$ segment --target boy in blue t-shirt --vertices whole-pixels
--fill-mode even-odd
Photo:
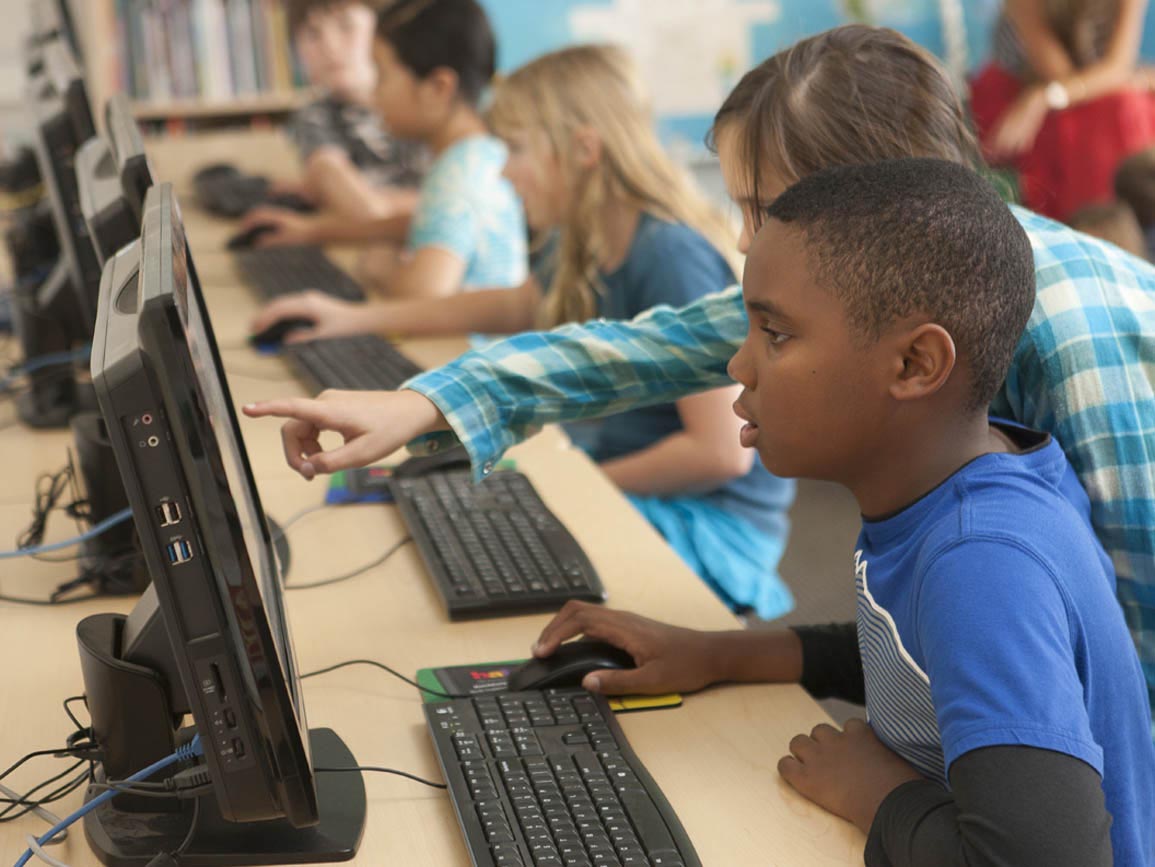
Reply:
[[[986,408],[1004,376],[1034,303],[1035,285],[1031,243],[1007,207],[979,175],[950,162],[911,159],[822,171],[804,179],[775,200],[748,256],[743,287],[750,331],[729,372],[745,388],[734,409],[747,423],[740,436],[776,475],[840,481],[855,494],[865,519],[855,554],[858,623],[780,631],[697,632],[582,603],[570,603],[545,629],[533,651],[543,657],[579,633],[618,644],[640,663],[634,670],[591,672],[582,685],[602,693],[684,693],[721,681],[799,682],[817,697],[835,695],[865,703],[869,724],[853,719],[840,731],[826,724],[793,739],[778,771],[798,792],[868,832],[866,864],[1155,865],[1155,749],[1142,673],[1114,594],[1114,571],[1090,526],[1089,501],[1058,445],[1050,436],[988,418]]]

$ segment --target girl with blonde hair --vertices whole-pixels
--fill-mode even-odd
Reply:
[[[496,86],[488,122],[510,149],[505,173],[521,197],[531,229],[548,240],[538,248],[533,274],[519,289],[479,291],[447,299],[394,301],[364,305],[347,303],[315,293],[281,299],[267,306],[252,325],[257,332],[281,319],[304,318],[315,324],[294,337],[303,340],[367,332],[427,336],[481,332],[496,335],[599,318],[630,318],[658,305],[680,306],[732,285],[737,280],[729,259],[735,240],[722,216],[709,205],[665,153],[653,129],[648,97],[626,52],[612,46],[585,45],[549,53],[516,70]],[[794,497],[794,483],[771,476],[738,441],[739,420],[729,411],[738,390],[733,386],[619,414],[582,433],[583,446],[696,573],[732,608],[770,618],[786,614],[794,602],[776,573],[788,529],[786,512]]]

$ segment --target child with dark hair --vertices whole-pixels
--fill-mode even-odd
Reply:
[[[396,140],[387,133],[373,107],[376,74],[371,57],[376,13],[364,0],[289,0],[286,5],[289,28],[310,84],[324,91],[318,99],[295,112],[285,128],[300,154],[304,175],[299,183],[281,185],[285,191],[298,193],[335,213],[356,219],[410,212],[416,200],[415,190],[423,174],[424,158],[419,145]]]
[[[740,436],[777,475],[836,481],[852,490],[864,518],[854,557],[858,625],[713,633],[681,629],[597,606],[571,602],[544,630],[533,652],[545,657],[579,634],[615,643],[633,655],[637,669],[589,673],[582,686],[604,694],[686,692],[724,681],[801,682],[810,692],[865,702],[869,724],[854,719],[841,731],[824,724],[792,741],[778,771],[800,793],[869,833],[865,861],[872,865],[938,865],[974,862],[1023,865],[1155,864],[1155,751],[1142,672],[1114,593],[1114,571],[1090,524],[1089,501],[1057,442],[1050,435],[987,416],[1035,302],[1034,268],[1029,238],[990,185],[971,170],[939,160],[910,159],[827,170],[809,176],[776,198],[749,252],[742,289],[750,327],[729,371],[744,388],[734,411],[747,422]]]
[[[376,104],[387,128],[395,137],[424,144],[434,156],[412,215],[353,221],[328,215],[307,216],[260,208],[248,216],[242,228],[271,223],[274,229],[261,239],[262,245],[365,241],[405,242],[405,250],[389,273],[382,275],[382,289],[391,297],[442,296],[473,288],[515,288],[525,281],[528,264],[525,223],[521,205],[510,183],[501,176],[507,154],[503,144],[488,133],[478,106],[496,68],[496,44],[486,16],[476,0],[397,0],[383,8],[377,18],[373,54],[377,69]]]

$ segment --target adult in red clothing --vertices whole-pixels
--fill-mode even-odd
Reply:
[[[1063,221],[1083,205],[1106,201],[1113,197],[1112,179],[1117,166],[1127,156],[1155,142],[1155,75],[1137,64],[1147,0],[1007,0],[995,32],[992,61],[971,82],[972,111],[987,158],[993,164],[1010,166],[1018,171],[1022,200],[1030,209]]]

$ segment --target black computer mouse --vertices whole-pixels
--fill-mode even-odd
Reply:
[[[510,672],[507,680],[508,688],[513,691],[580,686],[582,680],[589,672],[606,669],[630,669],[636,667],[635,661],[626,651],[606,642],[588,639],[582,639],[562,644],[550,657],[532,659]]]
[[[226,244],[227,249],[236,251],[253,248],[259,238],[276,230],[276,226],[269,223],[259,223],[246,230],[236,234],[229,238]]]
[[[260,348],[279,348],[289,333],[294,331],[312,328],[315,324],[314,320],[303,318],[288,318],[278,320],[263,330],[248,337],[250,345]]]

